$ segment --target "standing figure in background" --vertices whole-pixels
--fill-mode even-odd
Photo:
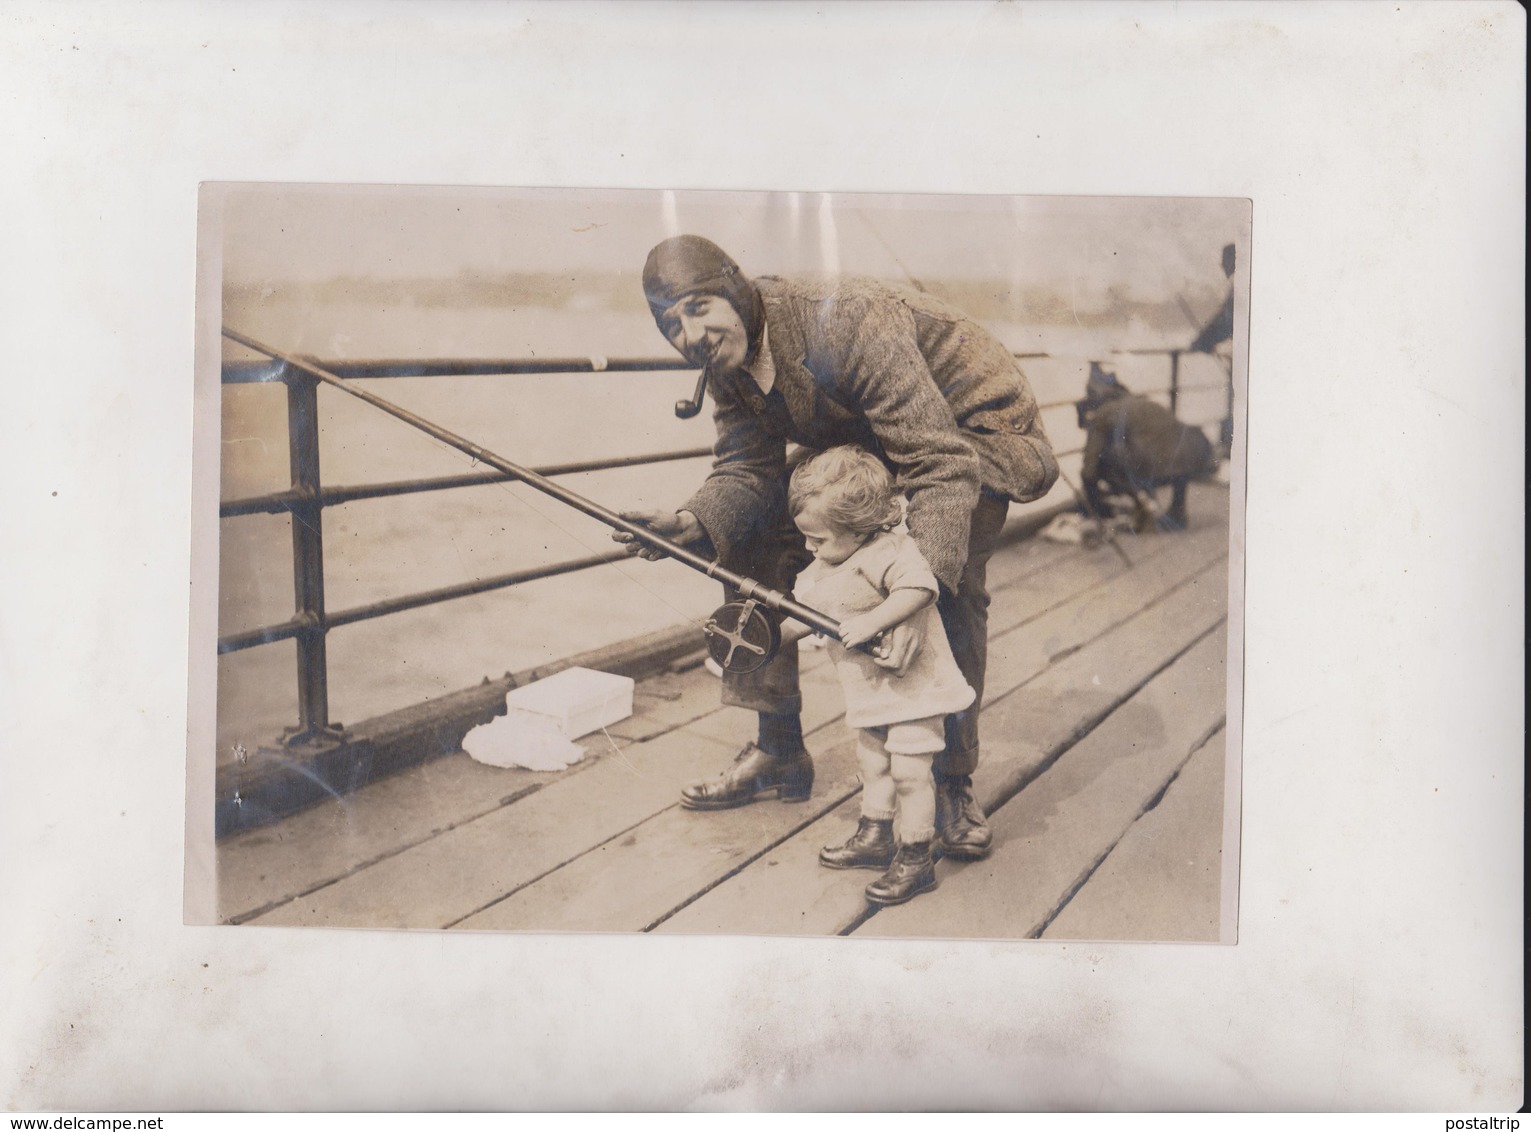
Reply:
[[[1236,245],[1228,244],[1222,249],[1222,268],[1230,283],[1223,306],[1201,330],[1188,348],[1188,352],[1213,354],[1227,370],[1229,380],[1228,395],[1228,408],[1220,427],[1220,455],[1225,460],[1231,455],[1233,435],[1233,402],[1231,350],[1234,326],[1234,294],[1232,281],[1236,268]]]
[[[629,516],[670,539],[708,549],[728,568],[785,593],[810,557],[787,511],[788,442],[816,451],[856,443],[886,465],[908,500],[907,528],[940,585],[937,607],[958,667],[980,699],[946,719],[943,750],[935,755],[937,845],[947,856],[979,860],[989,852],[991,835],[971,787],[979,756],[978,717],[987,652],[987,568],[1010,503],[1045,495],[1059,473],[1029,385],[1010,350],[970,318],[935,297],[856,277],[746,277],[734,260],[705,237],[682,235],[665,240],[650,252],[642,277],[645,294],[661,333],[711,383],[717,437],[713,470],[695,495],[675,512],[635,512]],[[788,802],[808,797],[814,766],[803,742],[796,644],[790,644],[756,673],[723,675],[723,702],[759,712],[759,732],[721,776],[684,787],[681,805],[698,811],[744,805],[769,792]],[[905,672],[923,644],[919,625],[907,621],[890,630],[881,665]],[[617,535],[636,554],[646,553],[628,535]]]
[[[1187,526],[1186,499],[1188,480],[1214,474],[1219,462],[1202,430],[1182,423],[1166,408],[1144,396],[1130,394],[1113,373],[1092,361],[1084,399],[1075,403],[1080,427],[1087,432],[1081,475],[1089,507],[1096,517],[1109,518],[1113,512],[1106,495],[1132,495],[1140,504],[1139,526],[1147,520],[1141,512],[1141,497],[1164,484],[1172,485],[1171,508],[1158,522],[1164,530],[1182,530]]]

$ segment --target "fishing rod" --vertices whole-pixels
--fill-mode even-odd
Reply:
[[[225,326],[222,336],[357,398],[426,433],[440,441],[610,527],[623,532],[679,562],[737,590],[743,600],[727,602],[712,614],[703,627],[709,652],[723,669],[741,674],[754,671],[773,659],[781,644],[778,620],[764,612],[766,608],[804,623],[838,641],[840,629],[838,621],[756,581],[732,571],[546,478],[341,378],[315,364],[282,352]]]

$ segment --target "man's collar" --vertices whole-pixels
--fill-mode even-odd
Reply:
[[[754,360],[746,366],[745,370],[763,393],[769,393],[774,386],[776,370],[769,346],[768,326],[762,326],[760,344]]]

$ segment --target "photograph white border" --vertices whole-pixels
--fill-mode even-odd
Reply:
[[[19,325],[11,361],[19,444],[4,454],[22,554],[5,560],[6,715],[16,717],[0,819],[6,928],[0,934],[0,1102],[18,1109],[783,1108],[1500,1110],[1522,1103],[1522,961],[1524,11],[1513,4],[378,4],[5,6],[0,48],[9,169],[0,198],[14,234],[0,280]],[[209,180],[1229,196],[1253,199],[1241,928],[1237,947],[229,931],[180,926],[190,513],[192,347],[197,183]]]

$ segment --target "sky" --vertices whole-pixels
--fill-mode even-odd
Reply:
[[[1183,292],[1204,297],[1226,289],[1219,253],[1226,242],[1248,247],[1249,201],[1210,198],[1006,197],[590,190],[519,190],[460,188],[248,185],[204,197],[204,208],[223,208],[224,283],[234,287],[278,287],[344,278],[392,281],[531,273],[639,273],[649,247],[668,235],[686,231],[706,235],[731,253],[748,274],[837,271],[929,280],[1004,280],[1015,286],[1101,294],[1113,286],[1137,297],[1162,300]]]

